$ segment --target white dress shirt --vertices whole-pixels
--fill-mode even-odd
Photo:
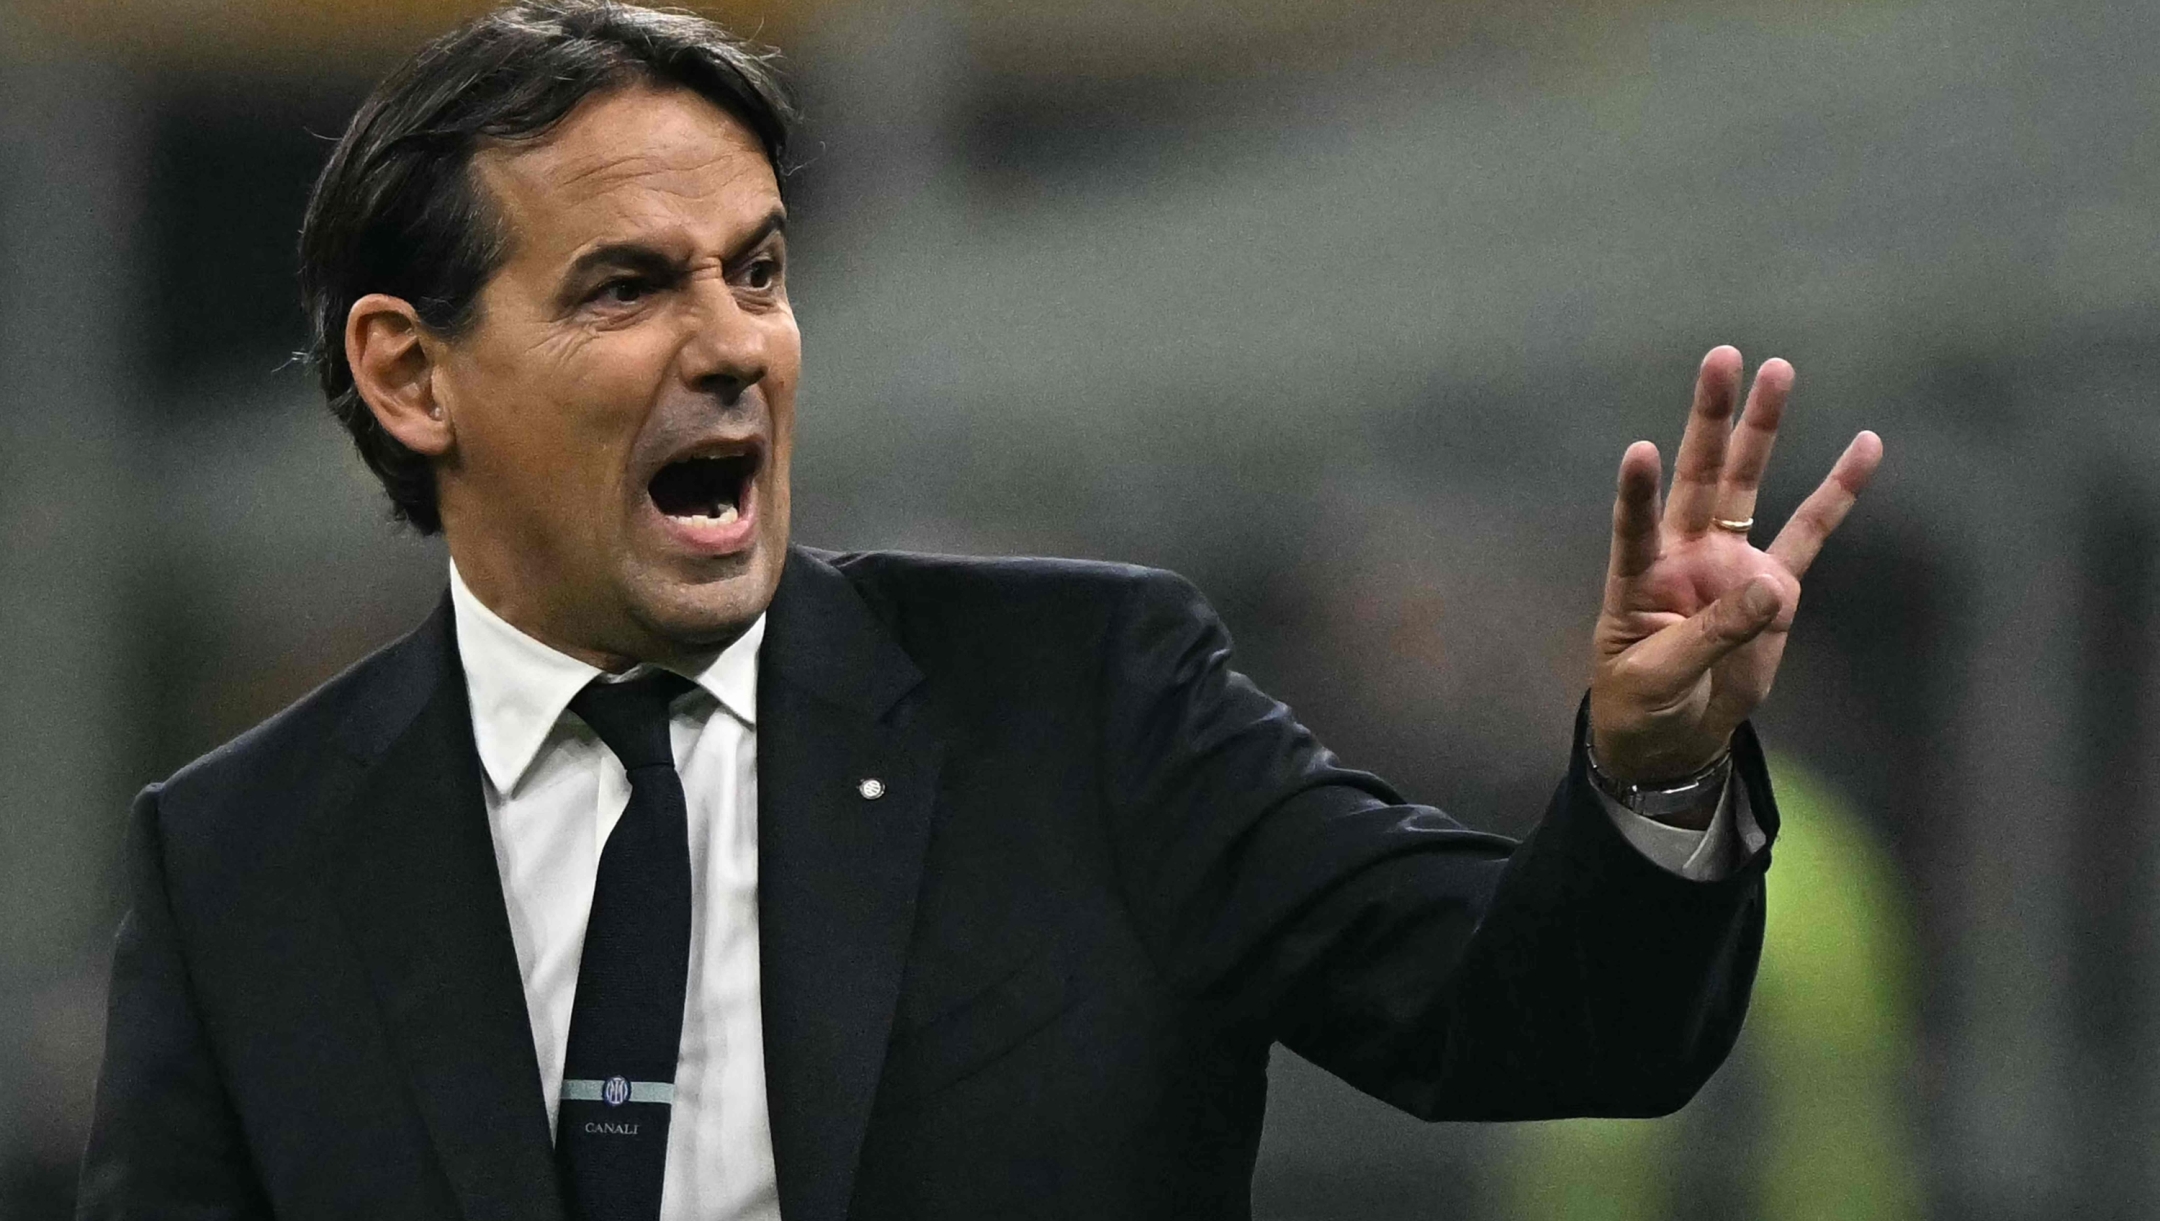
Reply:
[[[1717,805],[1712,819],[1704,831],[1694,831],[1660,822],[1636,813],[1601,793],[1598,797],[1624,838],[1642,854],[1667,871],[1693,881],[1712,882],[1730,876],[1763,847],[1767,838],[1755,821],[1744,787],[1731,775],[1717,795]]]
[[[687,676],[698,685],[672,708],[671,740],[687,803],[692,914],[685,1014],[669,1130],[661,1221],[778,1221],[762,1039],[757,893],[756,655],[765,630],[762,617],[733,644]],[[568,708],[570,700],[602,671],[526,636],[478,601],[452,565],[451,585],[457,640],[466,679],[492,837],[552,1129],[558,1101],[583,943],[601,849],[629,799],[628,777],[611,751]]]
[[[690,845],[692,923],[685,1017],[671,1113],[661,1221],[778,1221],[762,1040],[757,894],[756,689],[762,615],[741,638],[687,677],[698,685],[672,709],[671,739],[686,799]],[[450,577],[457,641],[466,678],[489,822],[552,1129],[558,1100],[583,943],[601,849],[629,800],[629,782],[614,754],[567,708],[573,697],[603,672],[529,637],[479,602],[452,564]],[[1713,881],[1736,870],[1763,842],[1740,785],[1727,783],[1707,831],[1688,831],[1651,820],[1599,795],[1624,838],[1658,866],[1690,880]]]

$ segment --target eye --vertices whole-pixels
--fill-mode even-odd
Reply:
[[[745,269],[744,281],[748,287],[759,290],[768,289],[778,281],[781,271],[780,260],[767,254],[755,260]]]
[[[642,279],[631,277],[619,277],[602,284],[589,299],[594,303],[613,306],[628,306],[637,304],[650,295],[653,290],[651,285]]]

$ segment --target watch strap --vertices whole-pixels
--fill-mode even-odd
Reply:
[[[1696,811],[1715,802],[1722,794],[1731,774],[1732,760],[1729,749],[1694,773],[1675,779],[1644,782],[1621,781],[1608,775],[1598,764],[1595,753],[1585,746],[1589,775],[1593,785],[1599,792],[1634,813],[1658,821],[1677,814]]]

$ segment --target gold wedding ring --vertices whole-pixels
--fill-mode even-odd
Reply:
[[[1754,523],[1754,517],[1743,519],[1730,519],[1712,518],[1712,524],[1721,529],[1743,535],[1749,533]]]

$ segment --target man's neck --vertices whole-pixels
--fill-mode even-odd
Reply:
[[[644,660],[666,660],[661,658],[641,658],[616,649],[598,648],[581,638],[588,634],[561,630],[547,608],[527,592],[527,583],[504,579],[491,557],[460,548],[452,541],[449,547],[453,571],[471,595],[497,617],[526,636],[558,652],[608,673],[624,673]]]

